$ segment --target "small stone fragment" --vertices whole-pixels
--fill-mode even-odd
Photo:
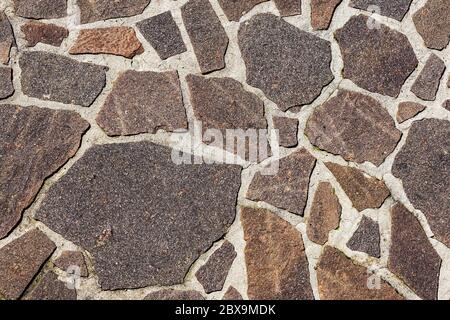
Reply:
[[[229,242],[225,241],[220,248],[215,251],[204,265],[197,271],[195,275],[198,280],[203,287],[206,293],[209,293],[222,290],[224,284],[232,264],[237,254],[235,250],[233,245]]]
[[[8,299],[18,299],[39,271],[41,267],[51,255],[56,248],[55,244],[43,233],[38,228],[28,232],[17,239],[0,248],[0,295]]]
[[[242,296],[237,289],[236,289],[232,286],[230,286],[224,295],[222,299],[223,300],[235,300],[233,301],[243,300]]]
[[[433,101],[436,99],[436,95],[439,88],[440,82],[444,73],[446,68],[445,64],[439,57],[434,54],[432,54],[426,63],[422,71],[416,80],[411,89],[412,92],[418,97],[423,100],[429,101]]]
[[[414,292],[422,298],[429,300],[438,298],[438,291],[441,262],[441,258],[434,249],[416,217],[411,213],[402,205],[398,203],[391,208],[392,236],[391,245],[388,264],[388,268],[395,274],[401,278]]]
[[[337,7],[343,0],[311,0],[311,23],[314,30],[324,30],[328,29],[333,17],[335,11]]]
[[[301,0],[274,0],[276,6],[282,17],[292,16],[295,15],[299,15],[302,13],[301,6]]]
[[[97,116],[97,122],[102,129],[110,136],[127,135],[131,135],[143,133],[156,133],[159,129],[163,129],[169,132],[173,132],[178,129],[187,129],[187,121],[185,109],[183,103],[178,75],[176,71],[159,72],[141,72],[130,70],[121,74],[115,82],[111,91]]]
[[[367,217],[363,216],[358,228],[353,235],[347,244],[347,247],[352,250],[366,253],[371,256],[376,258],[380,258],[380,231],[378,223]]]
[[[366,176],[363,172],[355,168],[346,166],[342,166],[334,163],[329,162],[324,164],[331,171],[344,191],[351,200],[353,205],[359,212],[369,208],[379,208],[389,196],[390,192],[383,181],[382,181],[370,176]]]
[[[317,244],[324,245],[328,240],[328,236],[329,232],[338,228],[339,227],[341,212],[341,206],[332,186],[329,182],[320,182],[315,193],[310,215],[307,226],[307,234],[309,239]]]
[[[412,0],[394,0],[396,1],[388,0],[350,0],[350,6],[356,8],[370,12],[375,13],[395,19],[399,21],[402,21],[404,17],[409,10]]]
[[[198,63],[203,74],[222,69],[226,66],[224,57],[229,41],[227,34],[215,12],[208,0],[191,0],[181,7],[182,18],[193,47]]]
[[[287,210],[295,214],[303,216],[304,210],[306,204],[309,186],[310,176],[315,166],[316,159],[304,149],[302,149],[293,153],[286,157],[279,160],[279,167],[276,175],[264,175],[260,172],[256,173],[247,192],[247,198],[254,201],[264,201],[276,207]]]
[[[0,12],[0,64],[8,64],[9,60],[10,51],[12,47],[16,45],[13,30],[9,21],[6,15],[2,12]]]
[[[21,26],[21,31],[24,33],[28,48],[29,47],[34,47],[37,43],[42,43],[54,46],[59,47],[64,39],[68,37],[69,31],[64,27],[58,26],[54,24],[46,24],[38,22],[29,22]]]
[[[67,272],[73,271],[75,267],[80,271],[79,275],[83,277],[88,277],[88,271],[83,254],[78,251],[64,251],[54,262],[55,266]]]
[[[413,20],[417,30],[424,40],[426,46],[431,49],[443,50],[448,45],[450,37],[450,2],[447,0],[429,0],[426,4],[413,15]]]
[[[327,246],[323,250],[317,268],[317,274],[320,298],[323,300],[401,300],[405,299],[398,293],[385,281],[380,278],[380,287],[376,288],[377,283],[370,283],[371,272],[364,267],[355,264],[341,252],[334,248]]]
[[[443,103],[443,107],[447,110],[450,111],[450,99],[448,100],[447,100]]]
[[[19,16],[24,18],[39,19],[53,19],[62,18],[67,16],[67,0],[13,0],[15,9],[15,14]]]
[[[9,97],[15,92],[14,88],[12,80],[13,80],[12,75],[12,69],[8,67],[0,67],[0,99],[4,99]]]
[[[418,103],[412,102],[403,102],[399,104],[397,113],[396,118],[399,123],[402,123],[414,117],[418,114],[425,110],[426,108],[425,106]]]
[[[241,24],[238,34],[238,40],[243,59],[246,65],[247,83],[252,86],[261,89],[269,99],[276,103],[281,110],[285,111],[293,107],[297,107],[309,104],[319,96],[323,88],[331,82],[334,77],[330,69],[331,57],[330,43],[314,35],[299,29],[280,18],[274,15],[265,13],[256,15],[249,20]]]
[[[298,129],[299,123],[298,119],[282,117],[273,117],[274,129],[279,130],[279,141],[280,145],[287,148],[296,147],[298,144]]]
[[[312,144],[326,151],[336,155],[341,155],[345,160],[361,163],[368,161],[378,166],[382,164],[388,155],[392,153],[397,145],[401,138],[401,133],[395,126],[394,120],[378,101],[369,96],[360,93],[344,90],[340,90],[336,97],[331,98],[321,106],[316,108],[311,116],[308,120],[305,132]]]
[[[56,54],[36,51],[37,52],[23,52],[20,58],[20,66],[22,70],[22,77],[21,79],[22,89],[25,95],[43,100],[48,100],[60,102],[68,104],[75,104],[87,107],[91,105],[102,91],[106,83],[106,75],[107,67],[81,62]]]
[[[204,297],[198,292],[194,290],[181,290],[167,289],[164,289],[151,293],[146,296],[144,300],[204,300]]]
[[[164,60],[175,55],[181,54],[187,50],[178,27],[172,16],[171,12],[168,11],[137,23],[137,27],[144,37],[151,45],[155,50],[161,59]]]
[[[340,47],[344,63],[344,67],[343,74],[344,78],[349,79],[362,88],[372,92],[394,97],[398,97],[405,81],[416,68],[419,63],[409,41],[405,35],[382,24],[375,28],[371,26],[368,16],[363,15],[353,16],[342,28],[336,31],[335,36]]]
[[[107,0],[77,0],[77,4],[80,9],[81,14],[80,18],[81,20],[81,24],[91,23],[92,22],[117,18],[123,18],[137,15],[142,13],[146,7],[147,7],[151,0],[113,0],[115,1]]]
[[[241,208],[241,220],[244,231],[244,238],[246,242],[245,255],[248,279],[248,297],[253,300],[310,300],[314,299],[310,281],[310,277],[307,258],[304,249],[303,241],[299,232],[295,227],[275,214],[265,209]]]
[[[231,0],[233,1],[225,0],[218,0],[218,1],[228,20],[238,22],[242,16],[248,12],[254,7],[258,4],[269,0]]]
[[[48,271],[44,276],[35,288],[33,288],[31,292],[24,297],[24,300],[53,300],[51,301],[60,300],[77,300],[77,293],[75,288],[69,290],[69,284],[58,279],[58,276],[54,272]]]

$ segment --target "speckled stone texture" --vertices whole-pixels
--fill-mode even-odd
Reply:
[[[48,24],[37,22],[29,22],[21,26],[21,30],[24,34],[25,38],[27,42],[27,46],[32,47],[36,46],[38,43],[42,43],[54,46],[59,47],[64,39],[68,37],[69,31],[64,27],[58,26],[54,24]]]
[[[235,300],[235,301],[239,300],[243,300],[242,295],[234,287],[230,286],[224,295],[222,300]]]
[[[414,117],[418,114],[426,109],[427,108],[423,105],[418,103],[412,102],[403,102],[399,104],[397,113],[396,118],[399,123],[401,123],[410,119]]]
[[[428,0],[424,6],[414,14],[413,19],[416,29],[423,39],[426,46],[431,49],[443,50],[448,45],[450,34],[450,2],[447,0]]]
[[[164,289],[159,291],[158,291],[148,294],[145,298],[145,300],[204,300],[204,298],[199,292],[192,290],[180,290],[168,289]]]
[[[26,18],[41,19],[53,19],[65,17],[67,14],[67,0],[13,0],[15,12],[18,16]]]
[[[323,30],[328,29],[329,26],[333,17],[334,12],[337,7],[343,0],[311,0],[311,21],[312,27],[316,30]]]
[[[354,251],[358,251],[366,253],[373,257],[380,258],[380,231],[378,223],[374,221],[370,218],[363,216],[357,230],[355,232],[352,237],[347,244],[347,247]]]
[[[69,272],[75,272],[79,271],[79,275],[83,277],[88,277],[88,271],[83,254],[78,251],[64,251],[54,262],[55,266],[64,271]],[[74,268],[79,268],[77,270]]]
[[[11,47],[15,46],[15,39],[13,30],[8,18],[3,12],[0,12],[0,64],[8,64]]]
[[[5,67],[0,67],[0,99],[4,99],[10,96],[14,93],[13,78],[13,73],[11,68]]]
[[[217,0],[229,21],[230,20],[238,22],[242,16],[246,14],[249,11],[255,6],[260,3],[268,1],[269,0],[231,0],[233,1],[227,0]]]
[[[300,0],[273,0],[281,16],[284,17],[296,15],[298,15],[302,13],[301,4],[302,6],[302,1]]]
[[[288,148],[296,147],[298,144],[298,137],[297,139],[299,122],[298,119],[282,117],[273,117],[273,121],[274,129],[279,130],[279,142],[281,146]]]
[[[412,0],[394,0],[396,1],[388,0],[350,0],[350,6],[373,13],[375,13],[395,19],[401,21],[409,10]]]
[[[426,63],[422,71],[412,86],[411,91],[419,98],[423,100],[431,101],[435,100],[437,92],[439,88],[440,82],[446,68],[445,64],[439,57],[434,54],[432,54]]]
[[[102,20],[133,16],[142,13],[144,9],[148,6],[151,0],[116,0],[112,1],[108,0],[76,0],[80,10],[80,22],[84,24]]]
[[[77,294],[75,288],[71,289],[68,288],[68,284],[58,279],[58,276],[54,273],[50,271],[46,273],[40,281],[35,288],[25,295],[24,300],[49,300],[53,301],[58,300],[77,300]]]

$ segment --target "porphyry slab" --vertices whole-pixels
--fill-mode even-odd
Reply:
[[[222,299],[223,300],[235,300],[235,301],[239,300],[243,300],[243,298],[239,291],[235,288],[232,286],[230,286],[224,295]]]
[[[316,30],[323,30],[328,29],[332,19],[335,11],[337,7],[343,0],[311,0],[311,21],[312,27]]]
[[[364,252],[373,257],[380,258],[380,233],[379,224],[373,220],[365,216],[363,216],[357,230],[355,232],[347,244],[347,247],[354,251]]]
[[[55,266],[63,270],[67,273],[78,274],[79,276],[86,277],[88,276],[88,271],[83,254],[78,251],[64,251],[54,262]]]
[[[273,0],[281,16],[284,17],[296,15],[300,15],[302,12],[301,4],[302,6],[301,0]]]
[[[13,78],[13,72],[11,68],[7,67],[0,67],[0,99],[4,99],[9,97],[14,93]]]
[[[404,17],[409,10],[412,0],[394,0],[396,1],[388,0],[351,0],[350,5],[352,7],[389,17],[397,20],[402,21]]]
[[[63,281],[59,280],[57,275],[53,272],[49,270],[43,277],[37,285],[30,292],[25,295],[24,300],[49,300],[53,301],[58,300],[77,300],[77,293],[75,287],[70,288],[70,284]]]
[[[412,86],[411,91],[418,97],[423,100],[432,101],[436,99],[436,96],[441,80],[446,68],[445,64],[436,54],[432,54],[426,63],[422,71]]]
[[[425,110],[427,108],[423,105],[418,103],[412,102],[403,102],[399,104],[397,113],[396,118],[399,123],[402,123],[414,117],[418,114]]]
[[[414,14],[413,19],[416,28],[428,48],[433,49],[442,50],[448,45],[450,37],[450,2],[447,0],[431,0],[426,2],[425,6],[420,9]]]
[[[278,130],[279,136],[279,144],[284,147],[289,148],[294,147],[298,145],[298,134],[299,120],[294,118],[280,117],[273,117],[273,121],[274,129]]]
[[[231,1],[227,0],[218,0],[218,1],[228,20],[238,22],[242,16],[248,12],[254,7],[258,4],[269,0],[235,0]]]
[[[80,9],[80,22],[84,24],[102,20],[106,20],[116,18],[123,18],[141,14],[151,1],[149,0],[116,0],[112,1],[108,0],[77,0],[77,4]]]
[[[21,30],[24,34],[25,38],[28,47],[35,47],[38,43],[42,43],[54,46],[59,47],[64,39],[68,37],[69,31],[64,27],[53,24],[48,24],[37,22],[29,22],[21,26]]]
[[[2,12],[0,12],[0,64],[7,64],[9,61],[10,51],[13,46],[15,46],[15,39],[13,30],[11,25],[6,15]]]
[[[204,298],[198,291],[192,290],[183,290],[167,289],[163,289],[149,294],[145,297],[145,300],[204,300]]]
[[[67,0],[13,0],[16,15],[26,18],[39,19],[52,19],[61,18],[67,16]]]

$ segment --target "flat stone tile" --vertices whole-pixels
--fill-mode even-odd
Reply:
[[[273,117],[273,121],[274,129],[279,130],[279,142],[281,146],[288,148],[296,147],[298,144],[298,133],[299,123],[298,119],[282,117]]]
[[[242,16],[243,16],[247,13],[257,5],[264,2],[269,0],[235,0],[231,1],[227,0],[218,0],[218,1],[228,20],[238,22]]]
[[[302,3],[301,0],[274,0],[276,6],[282,17],[284,17],[298,15],[302,14],[302,10],[301,7]]]
[[[78,251],[64,251],[54,262],[55,266],[67,273],[75,272],[79,271],[79,275],[83,277],[88,277],[88,271],[83,254]]]
[[[446,69],[445,63],[437,56],[434,54],[432,54],[426,63],[423,69],[410,90],[418,97],[423,100],[430,101],[435,101],[437,92],[438,91],[441,80]]]
[[[450,34],[450,2],[447,0],[428,0],[422,8],[417,11],[413,16],[413,21],[418,32],[422,37],[426,46],[431,49],[443,50],[449,44]]]
[[[0,64],[8,64],[10,56],[10,51],[12,47],[16,45],[15,40],[14,33],[11,25],[7,16],[2,12],[0,12]]]
[[[324,30],[328,29],[336,9],[343,0],[311,0],[311,23],[314,30]]]
[[[167,289],[163,289],[158,291],[151,293],[146,296],[144,300],[200,300],[205,300],[203,296],[198,292],[194,290],[183,290]]]
[[[397,113],[396,118],[399,123],[402,123],[414,117],[426,109],[426,106],[423,105],[418,103],[412,102],[403,102],[399,104]]]
[[[54,24],[48,24],[37,22],[28,22],[21,26],[21,30],[24,34],[25,38],[28,47],[35,47],[38,43],[42,43],[58,47],[61,46],[63,40],[68,37],[69,31],[64,27],[59,26]]]
[[[0,67],[0,99],[4,99],[9,97],[14,94],[15,90],[13,84],[13,72],[11,68],[7,67]]]
[[[46,300],[56,301],[61,300],[67,301],[68,300],[77,300],[77,293],[75,289],[70,288],[69,289],[70,285],[63,281],[59,280],[57,275],[54,272],[50,271],[45,274],[36,287],[32,289],[30,293],[26,294],[23,300],[37,300],[41,301]]]
[[[395,19],[399,21],[402,21],[404,17],[409,10],[412,0],[394,0],[396,1],[388,0],[350,0],[350,6],[356,8],[370,12],[375,13]]]
[[[230,286],[224,295],[222,299],[223,300],[235,300],[233,301],[243,300],[242,296],[237,289],[236,289],[232,286]]]
[[[374,221],[370,218],[363,216],[358,228],[350,239],[347,245],[348,248],[354,251],[364,252],[373,257],[380,258],[381,253],[380,244],[380,231],[378,223]]]
[[[129,17],[141,14],[149,4],[151,0],[116,0],[112,1],[108,0],[77,0],[77,4],[80,10],[80,22],[84,24],[104,20],[119,18]]]
[[[24,18],[41,19],[51,19],[62,18],[67,16],[67,0],[13,0],[15,12],[15,14],[19,16]]]

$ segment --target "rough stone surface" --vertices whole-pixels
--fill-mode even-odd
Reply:
[[[165,12],[142,21],[136,24],[137,27],[144,37],[151,45],[155,50],[161,59],[164,60],[175,55],[181,54],[187,50],[178,27],[171,14],[170,11]]]
[[[24,107],[8,105],[0,105],[0,195],[0,238],[5,237],[20,220],[23,210],[31,204],[46,178],[55,172],[70,158],[75,154],[79,147],[82,134],[88,129],[89,124],[76,113],[69,111],[55,110],[33,107]]]
[[[414,52],[406,36],[382,24],[377,28],[370,28],[370,23],[367,16],[362,15],[357,16],[353,16],[343,27],[335,32],[335,37],[340,47],[344,63],[344,67],[343,74],[344,78],[349,79],[362,88],[372,92],[395,97],[399,95],[403,85],[412,72],[417,68],[418,61]]]
[[[362,163],[366,161],[371,162],[377,166],[381,165],[389,154],[393,152],[401,138],[401,133],[395,126],[394,120],[378,101],[369,96],[354,92],[340,90],[337,95],[329,100],[321,106],[315,109],[312,115],[308,120],[305,132],[312,144],[320,148],[333,154],[340,155],[348,161],[352,161]]]
[[[378,223],[367,217],[363,216],[358,228],[353,235],[347,244],[347,247],[354,251],[358,251],[366,253],[373,257],[380,258],[380,231]]]
[[[384,182],[373,177],[366,175],[361,171],[355,168],[346,166],[342,166],[334,163],[329,162],[324,164],[331,171],[344,191],[351,200],[353,205],[359,212],[369,208],[379,208],[384,202],[390,194],[389,190],[384,183]]]
[[[301,6],[301,0],[274,0],[276,6],[282,17],[297,15],[299,15],[302,13]]]
[[[369,289],[367,284],[371,284],[369,277],[371,275],[366,268],[355,264],[341,252],[334,248],[327,246],[323,249],[317,268],[317,274],[320,298],[323,300],[403,300],[403,297],[394,290],[388,283],[381,279],[380,288]]]
[[[2,12],[0,12],[0,64],[7,64],[9,61],[9,57],[11,48],[15,45],[15,39],[13,30],[9,21],[6,15]]]
[[[450,199],[449,195],[450,185],[450,121],[434,119],[425,119],[413,123],[408,135],[406,143],[397,155],[393,165],[392,172],[394,176],[402,180],[404,189],[408,198],[416,209],[421,210],[425,215],[429,224],[437,239],[450,246]]]
[[[186,113],[184,108],[178,75],[176,71],[158,72],[141,72],[130,70],[121,74],[115,82],[111,91],[97,116],[97,123],[109,136],[128,135],[143,133],[155,133],[160,129],[172,132],[178,129],[187,129],[187,124]]]
[[[161,285],[172,285],[182,283],[187,272],[194,261],[224,235],[235,218],[235,209],[238,191],[240,187],[241,167],[234,165],[178,165],[172,161],[172,149],[147,142],[96,145],[85,153],[56,184],[51,187],[36,215],[38,219],[67,239],[89,251],[102,288],[106,290]]]
[[[310,278],[307,259],[302,239],[300,234],[293,225],[269,211],[263,209],[241,208],[241,220],[244,231],[244,238],[246,242],[245,253],[248,281],[248,295],[250,299],[257,300],[310,300],[314,299],[309,279]]]
[[[299,123],[298,119],[282,117],[273,117],[274,130],[275,129],[279,130],[279,141],[280,145],[287,148],[294,147],[298,146],[298,137],[297,139]]]
[[[443,103],[443,107],[447,110],[450,111],[450,99],[448,100],[447,100]]]
[[[11,242],[0,249],[0,295],[8,299],[18,299],[26,289],[28,285],[39,271],[41,267],[55,250],[55,244],[43,233],[38,228],[28,232],[19,238]]]
[[[78,251],[64,251],[54,262],[55,266],[67,272],[71,272],[73,267],[78,267],[80,272],[79,275],[83,277],[88,277],[88,271],[83,254]]]
[[[38,19],[52,19],[61,18],[67,16],[67,0],[13,0],[15,10],[15,14],[21,17],[27,18]]]
[[[429,241],[418,220],[401,204],[395,204],[391,210],[391,220],[392,226],[391,245],[388,263],[388,269],[398,276],[418,295],[424,299],[437,299],[438,293],[439,278],[441,263],[441,259]]]
[[[375,13],[395,19],[401,21],[409,10],[412,0],[394,0],[396,1],[388,0],[350,0],[350,6],[356,8],[370,12]]]
[[[418,97],[423,100],[432,101],[436,99],[436,95],[439,88],[440,82],[444,73],[446,68],[445,64],[439,57],[434,54],[432,54],[426,63],[422,71],[419,76],[416,80],[411,89],[412,92]]]
[[[334,77],[330,69],[331,55],[330,43],[295,27],[282,19],[271,14],[258,14],[241,25],[238,34],[239,45],[246,68],[248,84],[262,90],[269,99],[276,103],[281,110],[285,111],[291,108],[309,104],[319,96],[323,88],[331,82]]]
[[[307,234],[309,239],[317,244],[324,245],[328,240],[328,235],[331,230],[335,230],[339,227],[341,212],[341,206],[332,186],[329,182],[320,182],[315,193],[309,219],[307,225]]]
[[[58,277],[54,272],[48,271],[40,281],[35,288],[32,289],[30,293],[26,294],[23,300],[49,300],[53,301],[58,300],[77,300],[77,293],[75,289],[69,289],[67,283],[64,282],[58,279]]]
[[[132,59],[137,54],[143,51],[142,45],[136,36],[134,29],[131,27],[125,27],[111,27],[105,28],[85,29],[81,30],[76,41],[69,51],[70,54],[109,54],[121,56]]]
[[[0,99],[4,99],[10,96],[15,92],[14,88],[12,80],[13,80],[12,75],[13,77],[12,70],[13,69],[6,67],[0,67]]]
[[[260,3],[268,1],[269,0],[231,0],[233,1],[227,0],[218,0],[218,1],[228,20],[233,21],[239,21],[242,16],[248,12],[255,6]]]
[[[21,85],[25,95],[43,100],[48,100],[71,104],[75,104],[87,107],[91,105],[101,92],[106,84],[106,75],[107,67],[81,62],[56,54],[36,51],[37,52],[23,52],[20,61],[20,66],[22,70]]]
[[[412,102],[403,102],[399,104],[397,113],[396,118],[399,123],[402,123],[414,117],[418,114],[425,110],[427,108],[423,105],[418,103]]]
[[[204,300],[204,298],[199,292],[192,290],[180,290],[168,289],[164,289],[148,294],[145,298],[145,300]]]
[[[27,42],[27,46],[32,47],[36,46],[37,43],[42,43],[54,46],[59,47],[64,39],[68,37],[69,31],[64,27],[58,26],[54,24],[48,24],[37,22],[28,22],[21,26],[21,31],[24,33],[25,39]]]
[[[191,41],[201,72],[205,74],[225,67],[225,53],[229,42],[227,34],[215,12],[208,0],[189,0],[181,9],[182,18],[186,29]]]
[[[237,289],[236,289],[232,286],[230,286],[224,295],[222,299],[223,300],[235,300],[235,301],[239,300],[243,300],[242,296]]]
[[[77,4],[80,9],[80,22],[84,24],[102,20],[134,16],[135,15],[141,14],[148,5],[151,0],[113,0],[115,1],[107,0],[77,0]]]
[[[233,245],[229,242],[225,241],[220,248],[215,251],[208,260],[196,273],[196,277],[197,279],[203,287],[206,293],[209,293],[222,290],[224,284],[232,264],[237,254],[235,250]]]
[[[413,19],[416,29],[422,37],[427,47],[433,49],[442,50],[448,45],[450,37],[450,2],[447,0],[432,0],[426,2],[425,6],[420,9],[414,14]]]
[[[337,7],[343,0],[311,0],[311,22],[313,29],[318,30],[323,30],[328,29],[329,26],[333,17],[334,12]]]
[[[264,175],[260,172],[256,173],[250,185],[246,195],[248,199],[256,201],[264,201],[274,206],[288,211],[298,215],[303,215],[307,199],[310,177],[316,163],[316,159],[304,149],[301,149],[280,160],[278,172],[274,175]]]

